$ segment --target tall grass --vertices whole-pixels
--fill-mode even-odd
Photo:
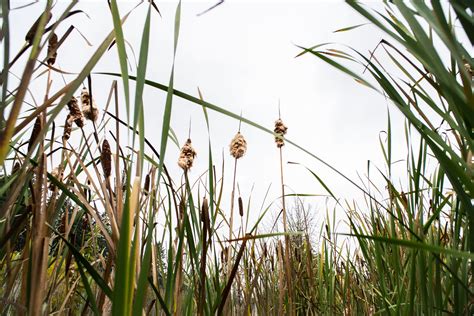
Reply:
[[[131,12],[122,13],[116,1],[109,2],[113,28],[76,76],[54,92],[52,82],[60,81],[61,72],[53,63],[62,45],[68,45],[69,30],[54,40],[58,27],[72,15],[83,13],[72,3],[57,17],[50,18],[51,0],[27,34],[25,46],[15,55],[10,52],[10,15],[8,1],[2,1],[2,42],[3,46],[2,99],[0,110],[0,260],[2,314],[78,314],[151,315],[276,314],[404,314],[473,314],[474,224],[472,159],[474,106],[472,87],[473,58],[457,34],[462,30],[473,45],[474,23],[472,5],[455,2],[449,4],[394,1],[380,15],[351,0],[347,3],[387,35],[369,57],[351,48],[346,52],[319,45],[303,49],[300,55],[311,54],[355,78],[360,83],[384,94],[406,118],[406,176],[400,185],[393,175],[392,128],[389,115],[386,141],[380,144],[387,166],[379,173],[387,187],[377,188],[369,176],[368,185],[356,183],[327,163],[321,162],[364,192],[366,205],[337,202],[347,211],[348,236],[339,235],[330,208],[315,237],[311,224],[312,212],[302,206],[288,207],[283,174],[284,164],[282,149],[279,145],[284,231],[265,231],[262,223],[272,204],[265,207],[253,225],[244,220],[253,206],[239,195],[238,207],[242,225],[236,234],[234,224],[235,183],[232,192],[230,209],[225,203],[224,174],[215,167],[209,134],[208,169],[193,179],[188,173],[194,158],[190,139],[183,149],[183,174],[172,176],[165,163],[171,117],[174,97],[182,98],[201,108],[209,131],[208,110],[216,111],[276,137],[277,144],[284,141],[321,161],[317,156],[283,136],[284,132],[267,128],[206,101],[175,89],[173,63],[168,86],[146,79],[152,19],[160,14],[154,1],[141,4],[146,7],[136,75],[129,74],[123,25]],[[81,90],[88,93],[90,112],[98,94],[90,75],[110,47],[119,56],[118,73],[101,73],[112,81],[106,105],[99,106],[98,119],[72,98]],[[167,97],[164,106],[162,132],[159,148],[155,148],[145,134],[144,88],[166,91]],[[46,81],[43,102],[30,111],[25,109],[25,97],[33,79]],[[23,60],[24,66],[18,85],[10,90],[13,66]],[[174,56],[178,48],[181,2],[175,10]],[[332,197],[336,198],[318,175],[308,169]],[[451,53],[447,61],[440,54],[441,46]],[[364,68],[360,72],[342,61]],[[380,63],[382,52],[390,65]]]

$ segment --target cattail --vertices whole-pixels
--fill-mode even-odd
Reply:
[[[63,140],[66,141],[69,139],[72,131],[72,121],[71,116],[72,115],[68,114],[65,122],[63,136]]]
[[[102,146],[102,150],[101,154],[100,159],[103,169],[105,178],[108,178],[111,174],[111,159],[112,161],[110,145],[106,139],[104,139]]]
[[[33,41],[39,25],[41,19],[45,13],[43,13],[34,23],[26,34],[25,39],[28,44],[32,44]],[[52,13],[48,11],[47,15],[45,25],[50,21],[52,17]]]
[[[205,196],[202,203],[201,212],[201,221],[206,224],[208,223],[209,219],[209,208],[208,201],[206,197]]]
[[[52,65],[55,63],[57,55],[58,41],[58,36],[54,33],[53,32],[48,42],[47,61],[48,65]]]
[[[33,145],[41,131],[42,127],[42,117],[40,116],[38,116],[35,121],[31,136],[30,137],[28,144],[28,151],[30,151]]]
[[[239,197],[238,200],[239,213],[242,218],[244,214],[243,206],[243,202],[241,197]]]
[[[144,187],[144,194],[147,195],[148,195],[150,184],[150,176],[148,173],[145,178]]]
[[[88,119],[92,121],[96,121],[98,117],[98,110],[93,99],[92,101],[89,93],[88,90],[84,87],[81,93],[81,95],[82,111],[86,119]]]
[[[196,152],[192,146],[191,139],[188,139],[184,145],[181,149],[180,156],[178,161],[178,165],[185,171],[189,169],[193,166],[193,162],[196,155]]]
[[[70,112],[70,120],[74,121],[78,127],[82,128],[84,125],[84,119],[83,114],[80,108],[79,107],[77,99],[73,96],[71,99],[67,104]]]
[[[239,131],[234,137],[231,142],[230,147],[230,154],[236,159],[243,157],[247,149],[247,143],[245,139],[242,134]]]
[[[282,137],[287,133],[287,129],[288,129],[283,123],[281,119],[277,119],[279,120],[275,121],[275,126],[274,131],[277,136],[275,136],[275,141],[277,145],[278,148],[281,148],[283,145],[284,147],[284,140],[280,137]]]
[[[264,258],[266,258],[268,254],[267,250],[267,246],[266,242],[264,242],[263,247],[263,254]]]

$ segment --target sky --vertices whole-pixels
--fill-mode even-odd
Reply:
[[[343,1],[226,1],[213,10],[201,16],[196,15],[216,3],[212,1],[184,1],[182,5],[181,23],[175,63],[175,89],[197,96],[199,87],[205,100],[272,129],[280,104],[281,118],[288,127],[287,137],[359,183],[367,172],[367,162],[385,170],[380,142],[387,128],[387,108],[392,118],[394,160],[405,158],[403,120],[397,110],[378,93],[363,86],[310,54],[295,58],[301,51],[297,46],[309,47],[323,43],[335,43],[333,47],[342,48],[346,45],[367,54],[385,36],[372,26],[368,25],[346,32],[333,33],[338,29],[367,22]],[[225,194],[230,195],[233,163],[228,150],[230,141],[238,129],[238,121],[210,111],[210,134],[208,134],[201,107],[175,96],[173,101],[172,126],[181,145],[186,141],[191,119],[191,138],[198,154],[190,179],[196,179],[207,169],[208,159],[207,155],[209,136],[217,171],[225,160]],[[256,218],[267,190],[270,186],[265,206],[280,196],[279,155],[272,136],[243,123],[241,130],[248,143],[248,152],[239,160],[237,178],[242,197],[245,201],[252,196],[251,218]],[[70,24],[74,25],[92,46],[88,44],[78,32],[74,32],[58,52],[57,66],[68,72],[78,72],[112,28],[112,19],[105,1],[82,1],[76,6],[88,14],[77,14],[64,23],[58,33],[64,32]],[[326,191],[305,166],[317,174],[338,198],[362,201],[362,194],[351,184],[316,160],[295,147],[289,145],[284,147],[283,156],[284,162],[297,162],[302,165],[285,164],[285,181],[287,193],[327,195]],[[153,12],[148,64],[146,78],[168,85],[173,58],[174,16],[178,1],[155,1],[163,17]],[[146,135],[157,149],[161,138],[161,126],[166,93],[146,87],[144,98]],[[24,35],[45,6],[43,1],[11,13],[12,52],[16,52],[23,45]],[[146,13],[146,4],[134,10],[124,26],[125,37],[137,57]],[[105,104],[114,77],[93,74],[94,95],[98,106]],[[332,212],[332,204],[327,197],[305,197],[306,204],[311,204],[317,218],[325,217],[327,208]],[[94,71],[120,71],[116,48],[107,52]],[[180,170],[176,163],[180,149],[170,141],[165,161],[173,175],[180,175]],[[135,1],[119,1],[119,8],[122,15],[135,5]],[[58,15],[69,2],[58,1],[53,11]],[[131,75],[136,73],[136,63],[130,48]],[[380,2],[366,1],[368,5],[377,9],[383,8]],[[53,83],[53,91],[64,83],[58,76]],[[44,90],[44,82],[37,80],[32,86]],[[22,65],[20,61],[12,71],[21,75]],[[338,220],[345,219],[343,211],[336,208]],[[11,1],[13,7],[29,2]],[[363,69],[355,67],[358,74]],[[278,201],[273,208],[278,209]]]

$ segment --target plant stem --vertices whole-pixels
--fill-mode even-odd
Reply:
[[[290,242],[288,234],[287,236],[288,231],[287,218],[285,200],[284,178],[283,165],[283,156],[282,147],[279,148],[280,162],[281,188],[282,194],[282,205],[283,221],[285,236],[285,256],[284,260],[285,262],[286,276],[288,296],[288,311],[287,311],[289,315],[294,315],[293,298],[292,276],[291,273]]]

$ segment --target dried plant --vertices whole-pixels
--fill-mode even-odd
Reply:
[[[98,116],[98,110],[94,100],[91,100],[91,98],[88,90],[84,87],[82,91],[81,90],[81,95],[82,111],[86,119],[90,120],[95,122],[97,120]]]
[[[239,131],[234,137],[231,142],[230,145],[230,154],[236,159],[243,157],[246,152],[247,148],[247,143],[245,139],[242,134]]]
[[[284,140],[282,137],[287,133],[287,129],[288,129],[283,123],[283,122],[279,117],[279,119],[275,121],[275,125],[274,132],[279,136],[275,136],[275,141],[277,145],[278,148],[284,146]]]
[[[58,36],[54,33],[53,33],[50,38],[48,42],[47,61],[48,65],[54,65],[55,62],[57,57],[58,40]]]
[[[84,117],[82,112],[75,97],[72,97],[70,101],[68,102],[68,106],[70,117],[69,119],[75,122],[75,123],[79,128],[83,128],[84,126]]]
[[[72,130],[72,122],[73,120],[71,115],[69,113],[66,118],[64,126],[63,135],[62,137],[64,141],[66,141],[70,138]]]
[[[191,139],[188,138],[186,142],[181,149],[179,158],[178,163],[178,164],[182,169],[186,171],[190,169],[193,165],[193,162],[196,155],[196,152],[192,146]]]

